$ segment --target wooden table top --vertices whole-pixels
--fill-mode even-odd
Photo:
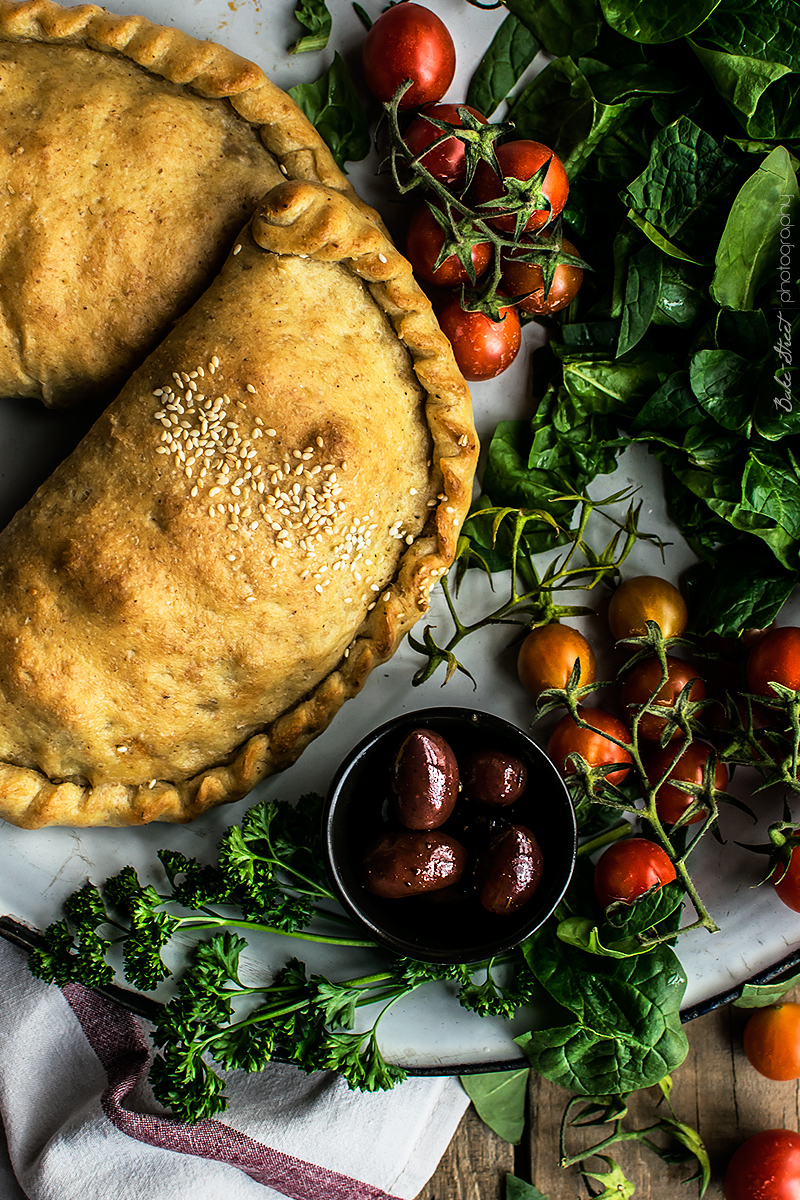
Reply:
[[[727,1005],[687,1024],[689,1056],[673,1076],[672,1104],[678,1118],[699,1131],[711,1158],[712,1180],[704,1200],[723,1200],[723,1176],[730,1157],[743,1140],[762,1129],[785,1128],[797,1131],[800,1127],[800,1081],[780,1083],[767,1080],[751,1067],[742,1050],[742,1032],[750,1012]],[[536,1185],[548,1200],[587,1200],[589,1195],[577,1168],[561,1169],[558,1162],[559,1126],[569,1093],[532,1073],[529,1086],[527,1126],[520,1146],[509,1146],[484,1125],[470,1106],[439,1168],[417,1200],[505,1200],[505,1176],[512,1173]],[[636,1186],[635,1200],[698,1200],[699,1184],[682,1182],[694,1172],[692,1166],[670,1166],[634,1141],[608,1150]],[[655,1087],[633,1095],[629,1109],[631,1124],[641,1128],[653,1122],[660,1091]],[[787,995],[787,999],[800,1000],[800,989]]]

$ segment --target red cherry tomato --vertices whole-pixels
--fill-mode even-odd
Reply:
[[[767,1078],[777,1081],[786,1081],[800,1078],[800,1004],[784,1001],[777,1004],[755,1010],[745,1026],[743,1041],[746,1056],[753,1067]]]
[[[778,896],[785,905],[796,912],[800,912],[800,854],[797,847],[792,851],[788,868],[782,875],[783,867],[777,868],[771,877],[774,888]]]
[[[523,685],[532,695],[537,696],[546,689],[565,688],[569,680],[576,660],[580,659],[580,686],[592,684],[596,678],[596,660],[591,645],[579,632],[569,626],[557,623],[551,623],[532,630],[521,644],[517,662],[518,675]]]
[[[509,179],[530,180],[549,159],[550,163],[544,179],[543,194],[550,201],[551,209],[536,209],[531,213],[523,227],[526,232],[538,231],[563,210],[569,191],[568,179],[562,163],[547,146],[532,140],[520,140],[505,143],[497,147],[497,158],[502,176],[502,180],[488,163],[481,161],[476,170],[472,191],[478,206],[501,196]],[[517,214],[494,216],[487,210],[487,223],[503,231],[512,232],[516,229]]]
[[[654,843],[644,838],[627,838],[608,847],[600,857],[595,868],[594,881],[595,896],[604,909],[611,903],[620,901],[630,903],[653,887],[662,886],[676,878],[676,872],[673,864],[666,852]]]
[[[454,77],[456,58],[454,45],[448,30],[438,16],[426,8],[409,0],[403,0],[379,16],[367,34],[363,48],[363,65],[367,85],[377,99],[384,102],[391,100],[401,83],[410,78],[413,83],[399,103],[402,110],[441,100]]]
[[[466,179],[465,144],[454,136],[448,138],[435,148],[422,155],[425,148],[443,136],[443,132],[425,118],[432,117],[462,128],[464,123],[458,109],[465,109],[481,123],[486,124],[487,120],[480,112],[468,105],[444,103],[428,106],[411,121],[404,135],[405,144],[416,158],[422,154],[421,163],[435,179],[457,192],[462,189]]]
[[[772,1129],[758,1132],[739,1146],[729,1162],[724,1181],[724,1200],[800,1200],[800,1134],[784,1129]]]
[[[800,628],[793,626],[781,626],[769,630],[758,640],[750,651],[746,666],[747,680],[750,691],[759,695],[772,696],[776,694],[769,684],[776,682],[794,690],[800,689]]]
[[[598,731],[581,729],[570,714],[566,714],[555,727],[548,742],[547,753],[558,769],[565,777],[576,770],[566,759],[573,753],[580,754],[591,767],[610,765],[615,763],[626,764],[604,777],[613,785],[620,784],[628,773],[632,759],[629,752],[603,735],[610,735],[626,743],[630,743],[630,733],[621,720],[602,709],[587,707],[580,710],[581,717]]]
[[[449,255],[439,266],[435,266],[445,240],[445,232],[434,216],[428,204],[424,203],[412,214],[406,237],[406,254],[418,278],[430,284],[443,287],[455,287],[471,282],[467,271],[455,254]],[[492,245],[488,242],[478,242],[472,247],[471,256],[476,278],[486,270],[492,258]]]
[[[692,797],[675,786],[672,781],[701,785],[707,760],[714,748],[705,742],[693,741],[683,752],[675,765],[669,770],[675,759],[675,751],[669,744],[655,751],[646,764],[646,775],[651,786],[655,786],[669,769],[666,781],[659,787],[656,797],[656,808],[660,820],[672,825],[677,822],[692,802]],[[723,791],[728,787],[729,773],[725,764],[717,762],[714,785],[717,790]],[[693,824],[705,819],[703,812],[699,812],[686,823]]]
[[[647,620],[655,621],[659,626],[664,637],[680,636],[685,630],[688,622],[688,614],[686,604],[678,589],[667,580],[654,576],[635,576],[622,582],[612,596],[609,604],[608,615],[609,626],[615,641],[645,635]]]
[[[503,259],[501,285],[505,293],[517,300],[518,308],[523,312],[542,315],[555,313],[566,307],[579,291],[583,278],[583,269],[561,262],[556,268],[549,290],[545,295],[543,269],[539,264],[519,261],[512,252]],[[580,257],[574,245],[564,237],[562,247],[567,253]]]
[[[661,687],[662,669],[657,657],[645,659],[634,666],[625,678],[620,696],[622,706],[629,718],[633,715],[632,711],[648,702],[655,692],[653,704],[664,710],[664,717],[651,713],[643,713],[638,726],[639,735],[646,740],[659,741],[667,723],[667,717],[684,687],[692,681],[689,693],[690,700],[694,702],[705,699],[705,686],[694,667],[683,660],[666,655],[667,678]],[[677,726],[672,732],[670,740],[681,735]]]
[[[456,294],[444,302],[437,312],[440,326],[451,343],[457,364],[467,380],[476,381],[491,379],[503,372],[515,360],[521,344],[521,327],[516,309],[512,306],[501,308],[501,321],[494,321],[484,313],[467,311],[462,307],[460,295]]]

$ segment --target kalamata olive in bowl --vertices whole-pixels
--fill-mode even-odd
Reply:
[[[476,881],[480,903],[487,911],[500,915],[516,912],[532,898],[542,878],[543,858],[538,842],[530,830],[520,825],[511,825],[492,840],[484,854],[479,859],[476,871]]]
[[[520,798],[526,788],[528,771],[526,763],[519,757],[494,749],[484,749],[473,752],[466,757],[461,768],[462,783],[465,795],[482,804],[504,806],[512,804]]]
[[[414,830],[435,829],[442,825],[452,813],[459,792],[459,770],[453,751],[442,736],[429,729],[415,728],[403,740],[394,762],[391,779],[394,815],[405,828]]]
[[[467,863],[466,850],[456,839],[437,830],[401,830],[383,833],[367,850],[364,861],[364,881],[366,887],[372,894],[386,898],[403,898],[441,890],[459,881],[463,874]]]
[[[480,962],[507,951],[531,935],[553,911],[566,890],[575,862],[577,839],[575,813],[566,785],[547,755],[525,731],[497,716],[467,708],[441,707],[402,714],[371,732],[346,756],[333,777],[323,817],[323,846],[333,890],[348,914],[363,927],[367,935],[399,954],[428,962],[455,963]],[[421,812],[431,818],[432,768],[424,757],[450,764],[450,750],[462,785],[449,812],[436,827],[408,828]],[[448,864],[429,891],[427,871],[435,872],[432,845]],[[398,792],[407,786],[414,802],[398,803]],[[451,784],[454,772],[447,766],[443,773]]]

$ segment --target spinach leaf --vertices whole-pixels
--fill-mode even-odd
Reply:
[[[640,341],[652,322],[659,299],[662,277],[662,254],[649,242],[632,256],[629,262],[626,288],[621,318],[619,337],[616,352],[617,357],[624,355]]]
[[[717,250],[711,288],[712,294],[720,305],[740,310],[753,309],[757,292],[774,272],[780,246],[781,230],[791,222],[798,196],[798,185],[787,150],[780,145],[773,150],[740,189],[732,206]]]
[[[698,351],[691,359],[689,373],[691,388],[700,405],[722,428],[749,436],[752,428],[752,415],[755,391],[759,374],[758,366],[731,351],[716,349]]]
[[[653,323],[681,329],[694,329],[704,318],[711,308],[707,294],[707,280],[704,272],[695,265],[664,256],[661,265],[661,280]]]
[[[617,103],[604,103],[595,95],[591,81],[570,57],[562,57],[551,62],[515,99],[510,108],[509,117],[515,124],[517,137],[541,139],[543,130],[557,131],[551,148],[562,161],[571,179],[578,174],[599,143],[611,133],[629,111],[643,103],[645,98],[635,91]]]
[[[505,1200],[549,1200],[536,1186],[522,1179],[512,1175],[506,1175],[506,1181]]]
[[[370,136],[367,118],[354,87],[345,63],[340,54],[336,52],[331,66],[319,79],[309,84],[302,84],[289,89],[289,93],[316,128],[329,147],[338,165],[343,169],[346,161],[360,161],[370,150]]]
[[[791,71],[785,65],[767,60],[711,50],[693,43],[693,49],[721,95],[740,121],[746,132],[752,136],[763,136],[764,117],[756,117],[762,97],[770,86]]]
[[[623,196],[624,203],[670,239],[676,239],[691,252],[696,245],[701,253],[707,252],[709,237],[716,243],[721,231],[720,211],[727,213],[732,198],[739,186],[739,168],[732,158],[722,151],[712,137],[686,116],[661,130],[654,141],[649,164],[640,176],[629,184]]]
[[[670,514],[689,545],[701,559],[706,560],[712,564],[716,562],[726,546],[740,539],[738,533],[725,521],[712,512],[701,498],[697,496],[676,477],[662,461],[665,492],[667,496]],[[663,453],[657,456],[663,460]],[[757,542],[755,548],[761,548]],[[737,553],[742,554],[741,548]]]
[[[650,241],[667,255],[673,258],[698,265],[702,265],[701,260],[696,259],[667,238],[653,225],[633,210],[628,210],[628,218]]]
[[[800,545],[800,474],[794,456],[787,445],[783,454],[771,449],[750,450],[741,485],[741,502],[728,517],[735,528],[756,533],[765,540],[781,563],[790,570],[797,570]]]
[[[602,19],[597,0],[503,0],[506,8],[526,25],[547,52],[557,57],[565,55],[576,56],[587,53],[595,47],[601,26]]]
[[[603,14],[611,27],[624,36],[638,42],[649,43],[671,42],[695,31],[719,5],[720,0],[672,0],[668,3],[663,0],[600,0]]]
[[[621,1094],[656,1083],[681,1063],[687,1053],[687,1041],[680,1022],[680,1006],[686,983],[684,970],[671,948],[662,944],[644,955],[622,959],[601,958],[560,942],[548,925],[522,948],[532,972],[558,1003],[574,1015],[574,1022],[525,1034],[517,1039],[537,1071],[574,1092],[592,1095]]]
[[[683,579],[689,604],[691,630],[701,636],[712,633],[728,636],[737,636],[746,628],[764,628],[770,624],[800,579],[800,571],[791,572],[782,568],[766,545],[746,543],[740,539],[718,552],[713,564],[706,562],[696,564],[687,571]]]
[[[539,41],[523,22],[510,13],[501,24],[474,73],[470,82],[465,102],[489,118],[497,107],[509,96],[522,74],[534,59],[539,49]]]
[[[769,4],[760,0],[725,0],[704,24],[701,33],[702,40],[734,55],[744,55],[782,63],[794,70],[800,70],[800,12],[795,0],[770,0]]]
[[[754,984],[746,983],[743,987],[740,997],[733,1002],[735,1008],[751,1008],[764,1007],[778,1003],[787,992],[800,984],[800,974],[796,974],[792,977],[763,984]]]
[[[298,22],[309,31],[289,48],[289,53],[293,54],[324,49],[328,43],[332,27],[332,18],[324,0],[300,0],[299,8],[295,10],[295,16]]]
[[[516,1145],[520,1143],[524,1128],[529,1068],[461,1076],[461,1083],[482,1121],[507,1142]]]

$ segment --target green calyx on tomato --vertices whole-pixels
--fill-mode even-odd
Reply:
[[[628,673],[622,685],[620,701],[628,719],[632,721],[638,716],[638,735],[647,741],[672,740],[687,730],[687,725],[701,710],[705,695],[705,684],[691,664],[674,656],[666,655],[664,667],[658,657],[647,657],[635,663]]]
[[[658,817],[665,824],[694,824],[704,820],[707,814],[703,800],[707,801],[713,811],[713,791],[724,792],[730,780],[727,765],[718,761],[715,749],[707,743],[695,740],[678,754],[670,744],[655,750],[646,760],[645,769],[650,788],[657,789],[655,800]]]
[[[567,307],[577,294],[583,280],[583,268],[570,260],[581,260],[576,248],[567,238],[561,238],[560,248],[555,253],[537,247],[536,243],[520,243],[520,248],[503,253],[501,267],[501,285],[506,293],[515,299],[520,311],[530,314],[549,315]]]
[[[453,287],[475,282],[488,268],[492,257],[492,244],[483,239],[472,222],[448,219],[438,206],[424,203],[412,214],[406,236],[406,254],[418,278],[434,286]]]
[[[419,168],[435,181],[443,185],[459,196],[471,183],[478,161],[493,161],[495,156],[494,144],[510,128],[507,124],[491,123],[476,109],[467,105],[444,103],[426,107],[413,119],[403,135],[403,141],[408,153],[407,162],[412,171]],[[424,183],[426,177],[421,172],[417,177]]]
[[[541,230],[563,211],[569,192],[569,182],[562,163],[547,146],[532,140],[518,140],[503,143],[497,149],[497,170],[485,162],[478,165],[472,187],[472,195],[478,212],[488,223],[501,230],[513,233],[517,241],[523,232],[532,233]]]
[[[626,746],[630,744],[630,732],[620,719],[602,709],[590,707],[579,708],[580,724],[569,712],[558,722],[548,740],[547,753],[564,778],[576,774],[584,775],[587,787],[591,790],[599,779],[612,786],[622,783],[631,769],[633,760]],[[588,770],[584,771],[576,761],[575,756],[583,760]]]

